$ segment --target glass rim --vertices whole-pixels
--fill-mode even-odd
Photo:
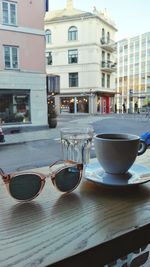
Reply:
[[[92,126],[84,126],[86,127],[82,126],[76,126],[78,127],[72,126],[74,127],[62,127],[60,130],[61,133],[78,133],[79,132],[84,133],[93,132],[94,134],[94,130]]]

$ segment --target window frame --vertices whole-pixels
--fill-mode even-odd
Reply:
[[[105,73],[102,73],[101,80],[101,84],[104,89],[105,87]]]
[[[111,78],[109,73],[108,75],[107,73],[107,88],[110,88],[110,78]]]
[[[48,65],[48,66],[53,64],[52,52],[51,51],[47,51],[46,54],[46,65]],[[49,61],[50,60],[52,61]]]
[[[77,64],[78,62],[78,49],[69,49],[68,52],[68,64]]]
[[[78,72],[73,72],[69,73],[69,88],[72,87],[70,88],[74,87],[78,87],[79,85],[79,77]],[[75,76],[76,74],[76,77],[71,77],[71,74],[73,76],[74,75]]]
[[[74,41],[78,40],[78,30],[76,26],[71,26],[70,28],[69,26],[68,33],[68,41]]]
[[[48,30],[45,30],[45,36],[46,44],[51,44],[52,42],[52,34],[50,29],[46,29]]]
[[[17,4],[16,2],[2,1],[2,21],[3,25],[17,26]],[[15,23],[12,23],[11,5],[13,5],[15,8]],[[4,9],[3,5],[4,3],[7,4],[7,18],[8,22],[4,21]]]
[[[3,46],[4,56],[4,66],[6,70],[18,70],[19,68],[19,47],[17,46],[5,45]],[[15,48],[17,52],[17,67],[13,67],[13,49]],[[6,61],[7,63],[6,59],[6,55],[5,51],[6,52],[5,48],[9,48],[9,53],[10,67],[6,66]]]

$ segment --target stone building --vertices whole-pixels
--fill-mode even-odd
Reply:
[[[9,1],[5,0],[0,0],[0,118],[4,125],[9,128],[12,125],[31,126],[39,126],[43,127],[47,126],[47,105],[46,82],[45,59],[44,52],[45,54],[45,36],[44,27],[45,5],[45,0],[34,0],[30,1],[18,0],[13,0]]]
[[[68,0],[65,9],[46,12],[45,19],[46,52],[47,89],[50,102],[55,102],[58,112],[79,113],[109,113],[114,111],[114,96],[116,92],[115,84],[116,70],[116,53],[115,34],[117,30],[107,11],[99,11],[94,7],[93,12],[88,12],[77,9],[73,7],[73,1]]]

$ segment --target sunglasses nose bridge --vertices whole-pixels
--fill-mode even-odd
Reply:
[[[7,184],[9,183],[11,178],[10,179],[10,175],[5,175],[5,173],[2,177],[4,183]]]

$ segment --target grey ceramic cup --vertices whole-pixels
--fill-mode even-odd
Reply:
[[[108,133],[104,133],[102,134],[98,134],[94,136],[94,144],[95,148],[96,156],[100,164],[107,173],[116,174],[121,174],[126,173],[133,164],[138,154],[138,150],[139,146],[140,138],[139,136],[128,134]]]

